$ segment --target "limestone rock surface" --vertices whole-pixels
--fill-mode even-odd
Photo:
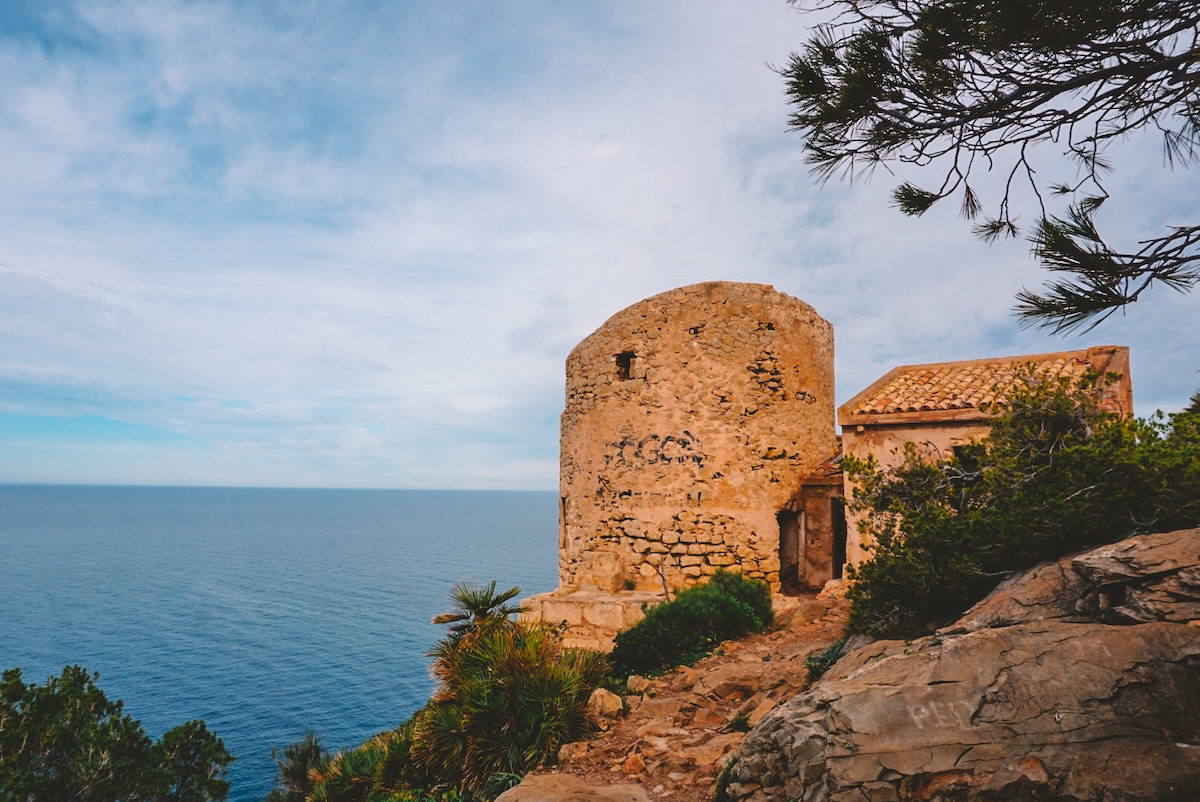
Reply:
[[[650,798],[644,788],[635,784],[621,784],[606,786],[589,786],[580,778],[566,774],[532,775],[527,776],[517,785],[497,797],[496,802],[650,802]]]
[[[1200,799],[1200,533],[1199,529],[1133,538],[1038,567],[1010,581],[941,633],[912,642],[878,641],[846,655],[815,686],[772,711],[751,731],[731,768],[729,794],[746,802],[793,799],[803,802],[910,800],[1105,802]]]
[[[1184,623],[1200,619],[1200,535],[1193,529],[1136,537],[1043,564],[998,586],[989,596],[967,612],[956,624],[943,630],[943,634],[1024,622],[1055,620],[1119,623],[1166,621]]]

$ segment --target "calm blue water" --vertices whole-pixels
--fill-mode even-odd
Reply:
[[[528,595],[556,585],[556,499],[554,493],[25,486],[0,486],[0,668],[21,667],[25,680],[41,682],[75,662],[100,673],[99,685],[110,698],[119,698],[153,737],[188,719],[203,718],[237,758],[230,774],[234,802],[261,801],[274,783],[270,749],[297,739],[307,727],[316,730],[328,747],[348,747],[401,722],[427,699],[432,686],[425,653],[441,632],[429,619],[448,608],[448,590],[455,580],[499,581],[501,589],[519,584]]]

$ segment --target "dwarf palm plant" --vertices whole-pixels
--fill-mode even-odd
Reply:
[[[316,768],[311,772],[313,787],[308,799],[312,802],[367,802],[378,790],[375,781],[376,768],[383,758],[383,753],[379,746],[369,741],[358,748],[337,754],[328,764]]]
[[[289,745],[281,750],[271,749],[272,759],[277,763],[276,788],[266,797],[266,802],[304,802],[312,792],[313,784],[311,773],[314,769],[323,770],[331,759],[330,754],[323,749],[316,733],[309,729],[300,740]]]
[[[563,648],[560,631],[543,623],[521,624],[508,618],[519,609],[507,603],[520,592],[517,588],[496,595],[494,583],[484,588],[456,584],[453,596],[457,610],[434,621],[455,624],[448,637],[430,653],[435,659],[433,670],[441,685],[429,705],[416,716],[411,754],[439,779],[472,791],[481,791],[497,774],[523,774],[555,755],[560,745],[582,735],[588,727],[586,702],[608,668],[603,655]]]
[[[516,586],[500,593],[495,592],[497,583],[495,579],[487,585],[477,585],[468,581],[456,582],[451,589],[452,611],[434,616],[433,624],[452,624],[449,630],[447,640],[455,643],[463,637],[480,629],[511,622],[511,616],[524,612],[525,608],[510,603],[522,590]]]

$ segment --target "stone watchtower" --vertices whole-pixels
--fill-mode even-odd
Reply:
[[[711,282],[684,287],[643,300],[614,315],[573,350],[567,359],[566,404],[562,415],[560,493],[560,593],[587,587],[602,591],[673,589],[686,586],[725,567],[766,581],[777,591],[780,584],[780,556],[789,526],[794,528],[801,485],[816,467],[835,454],[832,326],[805,303],[762,284]]]

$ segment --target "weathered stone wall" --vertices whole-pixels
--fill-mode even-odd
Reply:
[[[683,587],[726,566],[779,587],[779,511],[795,504],[802,477],[835,452],[832,326],[808,305],[767,285],[714,282],[684,287],[647,299],[616,314],[572,351],[567,362],[566,406],[561,420],[560,586],[593,586],[606,590],[662,588],[661,572],[672,588]]]

